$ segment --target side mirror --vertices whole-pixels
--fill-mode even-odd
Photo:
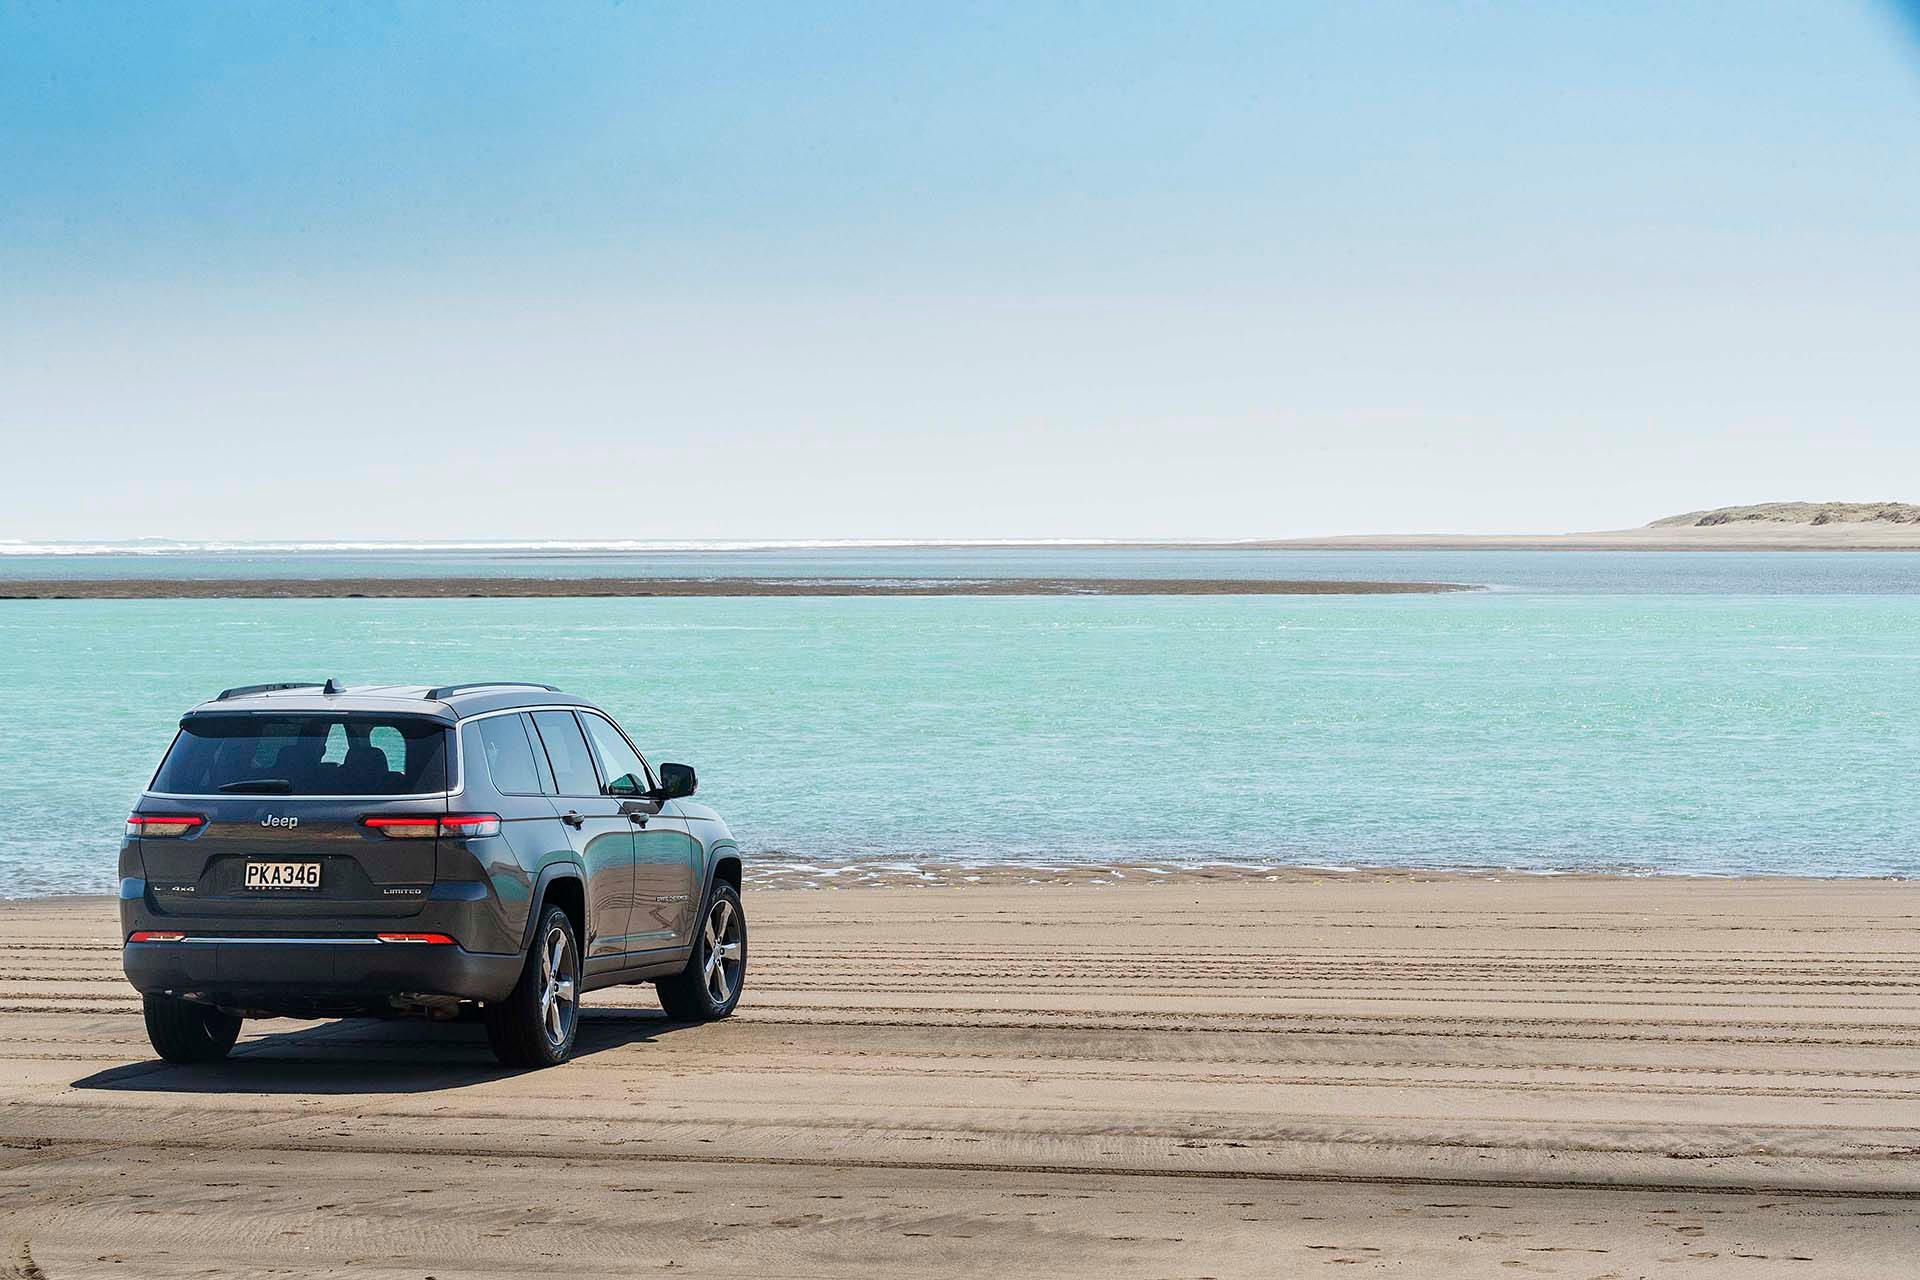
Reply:
[[[660,788],[661,800],[669,800],[693,796],[697,788],[697,777],[693,766],[676,763],[662,763],[659,767]]]

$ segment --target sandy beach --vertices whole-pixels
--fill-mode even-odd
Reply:
[[[753,935],[747,998],[732,1021],[703,1027],[665,1023],[645,988],[592,996],[574,1064],[518,1077],[491,1068],[474,1025],[250,1022],[235,1060],[218,1068],[168,1068],[149,1054],[132,990],[120,981],[112,903],[74,899],[0,905],[0,1276],[248,1275],[487,1276],[530,1274],[1267,1276],[1313,1274],[1330,1265],[1401,1276],[1911,1276],[1920,1245],[1920,886],[1884,881],[1701,880],[1091,868],[1042,873],[881,868],[833,875],[795,865],[748,889]]]
[[[1346,535],[1315,538],[1263,540],[1234,544],[1245,549],[1336,550],[1558,550],[1581,551],[1920,551],[1920,526],[1865,523],[1823,525],[1755,523],[1740,523],[1708,527],[1654,527],[1566,533],[1464,535],[1447,533]]]
[[[452,576],[425,578],[193,578],[0,580],[0,599],[270,598],[845,597],[876,596],[1304,595],[1413,594],[1475,590],[1474,585],[1437,582],[1158,578],[905,578],[874,579],[736,578],[560,578]]]

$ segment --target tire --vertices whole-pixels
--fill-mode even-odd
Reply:
[[[180,1064],[206,1063],[225,1059],[234,1045],[243,1019],[213,1007],[162,995],[143,995],[144,1018],[151,1045],[164,1060]]]
[[[713,1021],[730,1015],[738,1002],[745,979],[747,951],[747,924],[738,890],[724,881],[717,881],[707,901],[687,966],[681,973],[655,983],[662,1007],[671,1018],[682,1021]]]
[[[581,969],[580,951],[569,916],[557,905],[544,908],[520,977],[506,1000],[486,1005],[482,1014],[492,1051],[503,1066],[514,1068],[544,1068],[564,1062],[572,1053],[577,1035]]]

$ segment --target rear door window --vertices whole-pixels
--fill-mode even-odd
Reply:
[[[515,717],[519,722],[532,748],[536,767],[539,775],[540,787],[543,794],[553,796],[558,794],[558,787],[548,756],[528,714],[523,713]]]
[[[496,790],[506,795],[540,795],[543,791],[541,774],[536,764],[535,749],[530,742],[522,719],[518,714],[485,718],[468,724],[463,731],[463,746],[469,771],[479,762],[483,764]]]
[[[154,792],[184,795],[394,796],[443,792],[447,789],[446,730],[440,723],[422,718],[327,714],[307,715],[206,715],[188,717],[151,784]]]
[[[530,715],[543,743],[556,780],[558,794],[566,796],[594,796],[602,793],[591,755],[574,715],[569,711],[539,711]]]

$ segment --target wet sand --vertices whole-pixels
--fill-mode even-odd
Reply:
[[[792,862],[748,889],[753,930],[747,998],[733,1020],[703,1027],[666,1023],[644,987],[590,996],[577,1060],[561,1070],[513,1076],[492,1068],[473,1024],[250,1022],[235,1060],[215,1068],[169,1068],[149,1055],[132,991],[119,979],[112,903],[94,898],[0,905],[0,1276],[326,1275],[467,1277],[527,1274],[1289,1276],[1331,1272],[1400,1276],[1906,1277],[1920,1254],[1920,887],[1908,883],[1628,879],[1121,867],[1016,871],[875,864],[853,873]],[[853,877],[868,888],[774,888]]]
[[[288,598],[770,597],[1190,595],[1302,595],[1413,594],[1476,590],[1472,585],[1430,582],[1143,578],[987,578],[800,579],[778,578],[433,578],[284,578],[0,580],[0,599]]]

